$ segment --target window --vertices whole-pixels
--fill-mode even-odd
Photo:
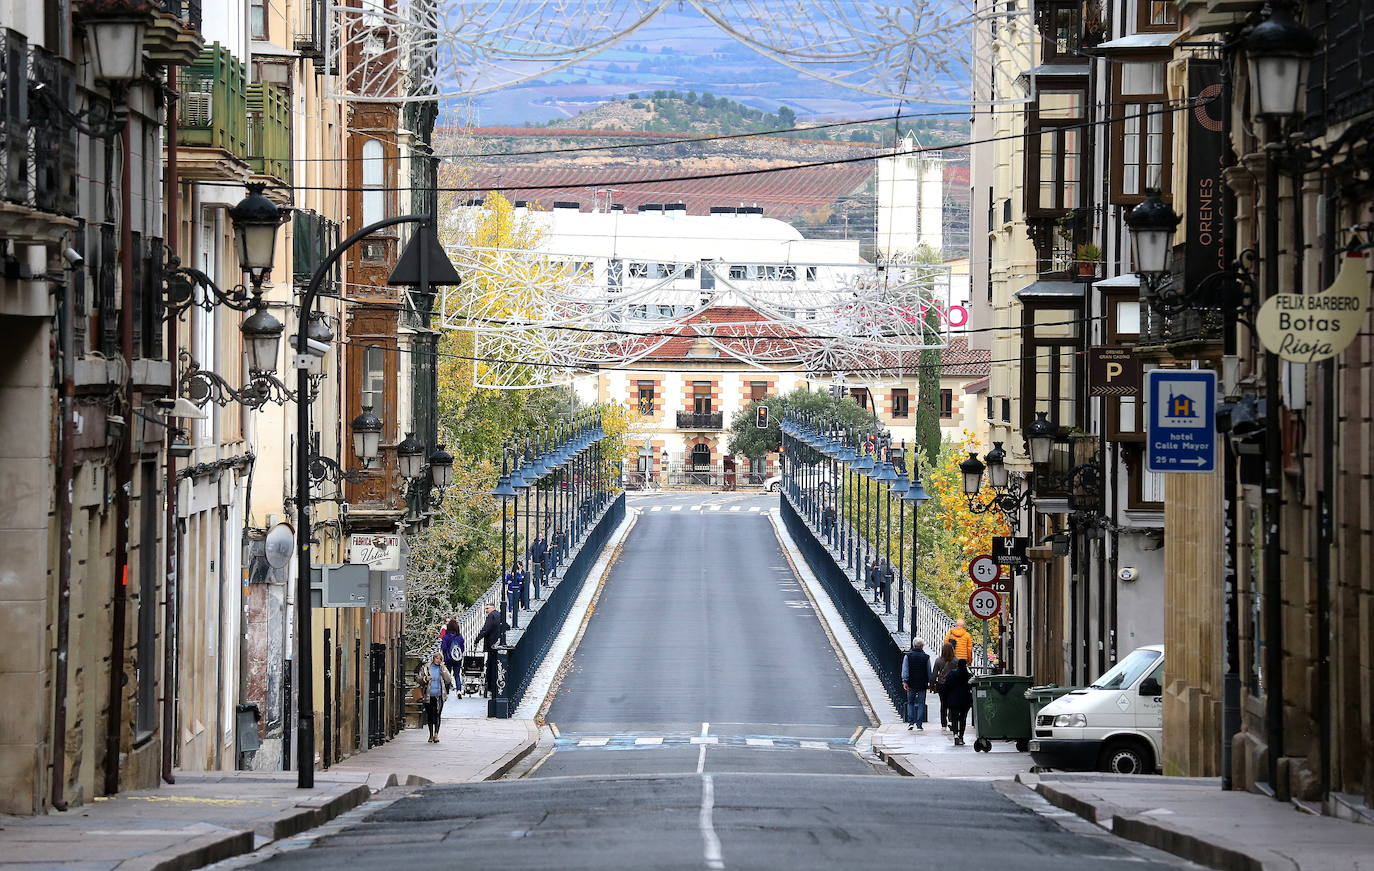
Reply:
[[[731,265],[729,268],[729,278],[732,280],[745,280],[748,276],[748,267],[743,265]]]
[[[815,282],[818,277],[818,268],[814,266],[807,266],[805,272],[805,280]]]
[[[388,418],[385,402],[387,381],[386,372],[385,349],[377,346],[368,346],[363,351],[363,361],[360,402],[363,409],[371,409],[373,413],[384,421]],[[382,467],[382,460],[379,454],[361,467],[371,469],[378,469]]]
[[[1170,173],[1164,170],[1164,156],[1169,153],[1173,114],[1167,111],[1164,78],[1164,63],[1160,61],[1129,61],[1121,64],[1113,82],[1114,120],[1111,139],[1111,181],[1112,203],[1127,205],[1143,201],[1145,188],[1158,186],[1167,197],[1170,189]]]
[[[783,266],[778,268],[778,279],[784,281],[796,281],[796,268],[793,266]]]
[[[939,417],[943,419],[952,419],[953,415],[953,393],[952,389],[941,389],[939,393]]]
[[[644,415],[652,415],[655,411],[655,386],[653,381],[639,381],[637,391],[637,402],[640,413]]]
[[[634,278],[644,278],[648,276],[648,264],[641,262],[629,262],[629,277]]]
[[[994,399],[989,395],[986,399],[986,414],[987,420],[991,421],[994,420]]]
[[[1167,0],[1136,0],[1136,7],[1137,17],[1136,28],[1138,32],[1173,32],[1178,30],[1179,21],[1177,8],[1174,3]]]
[[[1147,510],[1163,510],[1164,496],[1164,475],[1151,472],[1145,468],[1142,445],[1130,445],[1123,450],[1123,457],[1127,466],[1129,478],[1128,509]]]
[[[251,35],[253,39],[262,40],[268,40],[267,13],[267,0],[250,0],[249,6]]]
[[[1001,398],[1001,419],[1003,422],[1010,423],[1012,419],[1012,409],[1011,398]]]
[[[909,396],[908,389],[892,389],[891,398],[892,416],[895,418],[905,418],[909,416]]]
[[[1103,307],[1107,322],[1106,327],[1106,339],[1108,344],[1134,344],[1139,341],[1140,329],[1140,300],[1136,294],[1104,294]]]
[[[1082,31],[1080,5],[1077,1],[1069,2],[1060,0],[1036,7],[1040,13],[1043,59],[1045,63],[1068,60],[1082,61],[1079,55],[1081,32]]]
[[[767,398],[768,394],[768,383],[764,381],[752,381],[750,384],[750,397],[751,401],[761,401]]]
[[[866,388],[850,388],[850,397],[862,408],[868,409],[868,392]]]
[[[139,504],[141,517],[137,560],[138,571],[137,650],[134,663],[137,689],[136,731],[139,736],[150,734],[157,729],[159,708],[157,695],[158,655],[157,586],[163,568],[160,564],[158,534],[163,520],[158,491],[158,468],[156,463],[140,463],[141,477]]]
[[[691,466],[694,471],[709,470],[711,463],[710,447],[705,444],[697,444],[692,447],[690,455]]]
[[[1082,205],[1082,193],[1084,186],[1083,130],[1078,128],[1085,118],[1086,90],[1081,86],[1042,90],[1028,119],[1027,158],[1026,212],[1028,216],[1061,216]]]
[[[674,306],[670,305],[658,305],[656,308],[658,317],[671,319],[675,314]]]
[[[694,382],[693,387],[693,411],[697,414],[709,414],[712,410],[712,405],[711,386],[710,382]]]
[[[386,200],[384,162],[384,150],[381,142],[375,139],[369,139],[363,143],[361,167],[362,179],[362,225],[368,225],[386,218]]]

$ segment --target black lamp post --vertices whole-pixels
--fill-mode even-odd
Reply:
[[[92,72],[95,78],[111,82],[128,82],[143,76],[143,54],[145,38],[150,23],[148,15],[131,6],[126,9],[112,9],[108,14],[96,14],[83,17],[81,24],[86,33]]]
[[[1317,44],[1310,31],[1294,19],[1287,0],[1273,0],[1269,16],[1252,30],[1243,43],[1248,59],[1253,113],[1265,121],[1266,144],[1263,239],[1263,288],[1266,299],[1280,292],[1279,232],[1280,162],[1284,155],[1283,127],[1299,114],[1305,70]],[[1279,357],[1265,351],[1265,485],[1263,497],[1263,523],[1264,664],[1268,773],[1270,786],[1279,794],[1278,774],[1284,751],[1283,669],[1281,556],[1282,454],[1280,421]]]

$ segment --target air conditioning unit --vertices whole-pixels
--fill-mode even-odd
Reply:
[[[181,101],[181,122],[184,126],[205,128],[211,125],[213,113],[213,93],[204,91],[189,91],[182,94]]]

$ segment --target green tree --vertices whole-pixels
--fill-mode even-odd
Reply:
[[[940,424],[940,399],[941,351],[937,347],[920,351],[917,384],[917,401],[915,417],[915,443],[925,456],[932,459],[938,456],[942,440]],[[940,324],[939,312],[932,305],[925,314],[926,336],[938,335]]]
[[[779,451],[781,444],[781,421],[784,411],[799,412],[826,421],[838,421],[841,426],[856,428],[861,434],[868,434],[876,428],[872,414],[847,397],[835,397],[825,390],[809,390],[805,387],[799,387],[785,395],[752,402],[735,414],[730,424],[729,453],[758,460],[767,453]],[[765,430],[756,427],[756,410],[761,404],[769,407],[769,425]]]

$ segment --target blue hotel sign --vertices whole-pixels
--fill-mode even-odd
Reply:
[[[1146,469],[1158,473],[1208,473],[1216,470],[1217,456],[1216,415],[1217,395],[1217,376],[1213,370],[1165,370],[1157,369],[1146,372],[1147,449],[1146,454]]]

